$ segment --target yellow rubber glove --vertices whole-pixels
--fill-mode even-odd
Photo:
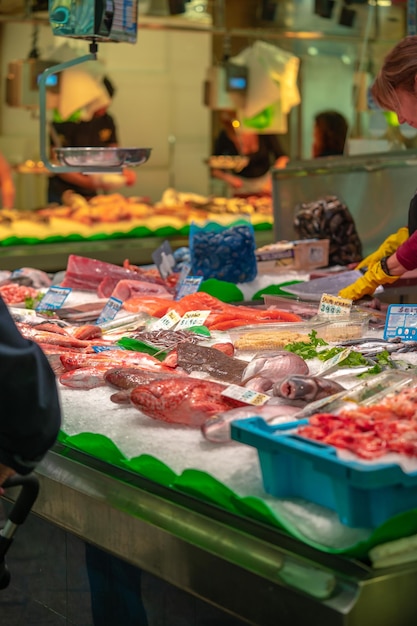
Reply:
[[[393,283],[401,277],[399,276],[389,276],[382,269],[380,261],[373,264],[363,276],[359,278],[351,285],[341,290],[338,295],[341,297],[353,300],[357,300],[366,295],[372,295],[377,287],[384,284]]]
[[[407,240],[409,236],[409,232],[407,227],[402,227],[395,233],[386,238],[385,240],[376,251],[366,257],[357,265],[356,269],[368,268],[385,256],[391,256],[396,251],[399,246]]]

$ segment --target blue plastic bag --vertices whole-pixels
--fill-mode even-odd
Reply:
[[[211,222],[202,227],[192,223],[190,229],[189,243],[193,276],[202,276],[206,279],[213,278],[237,284],[254,280],[257,274],[257,265],[255,253],[256,246],[253,226],[247,222],[238,223],[228,227],[222,226],[216,223]]]

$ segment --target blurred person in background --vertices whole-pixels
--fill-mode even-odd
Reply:
[[[82,120],[82,111],[76,111],[68,120],[61,120],[58,111],[54,111],[54,119],[51,126],[50,135],[52,152],[54,147],[79,147],[110,148],[118,146],[118,139],[116,125],[113,117],[108,113],[109,101],[114,97],[115,89],[109,78],[104,77],[102,81],[106,96],[103,100],[104,105],[96,109],[90,120]],[[104,191],[112,191],[124,185],[131,186],[136,182],[136,176],[133,170],[125,168],[122,175],[89,175],[77,172],[56,174],[51,176],[48,181],[48,202],[61,204],[64,191],[70,190],[84,197],[88,200]]]
[[[247,165],[240,170],[212,168],[211,173],[212,177],[225,182],[233,194],[271,193],[271,180],[270,171],[272,167],[281,168],[286,166],[288,158],[281,146],[277,135],[259,134],[249,130],[241,129],[240,124],[233,113],[223,112],[220,119],[223,127],[215,141],[214,148],[214,156],[229,156],[234,157],[238,156],[247,157],[248,161]]]
[[[337,155],[343,155],[345,151],[345,147],[348,133],[348,124],[346,118],[339,112],[331,110],[327,110],[319,113],[314,118],[313,134],[312,157],[316,158]]]
[[[12,175],[11,169],[7,161],[4,156],[0,152],[0,184],[2,203],[2,207],[7,209],[14,208],[15,198],[15,188],[13,180]]]

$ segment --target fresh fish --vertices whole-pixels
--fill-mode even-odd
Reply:
[[[211,416],[242,405],[240,401],[221,395],[226,386],[216,382],[179,376],[174,378],[159,380],[135,387],[131,392],[131,402],[138,409],[151,418],[177,424],[198,428]]]
[[[133,367],[117,367],[115,368],[107,369],[104,375],[105,382],[114,387],[123,390],[129,390],[139,385],[164,378],[175,377],[179,375],[174,371],[170,372],[155,372]]]
[[[72,334],[78,339],[85,340],[90,340],[94,339],[101,338],[103,334],[100,326],[93,324],[86,324],[76,328]]]
[[[152,345],[163,350],[170,350],[176,348],[178,344],[183,342],[198,343],[203,338],[193,331],[185,330],[179,330],[177,331],[161,329],[159,330],[145,330],[131,335],[132,338]]]
[[[249,389],[256,392],[261,393],[267,394],[272,393],[272,389],[275,382],[272,378],[260,376],[259,374],[258,376],[255,376],[247,381],[244,386]]]
[[[260,416],[267,422],[273,421],[274,418],[286,416],[291,420],[300,410],[299,406],[288,404],[285,401],[280,404],[266,404],[261,407],[244,406],[214,415],[208,419],[202,424],[201,429],[203,436],[209,441],[215,443],[227,443],[231,441],[230,430],[230,426],[232,421],[256,416]]]
[[[233,384],[240,384],[243,373],[247,365],[245,361],[226,355],[221,351],[214,348],[184,342],[177,345],[177,364],[184,370],[189,373],[193,371],[203,371],[209,374],[213,378]]]
[[[120,390],[110,396],[110,400],[115,403],[117,404],[126,405],[130,405],[131,401],[130,400],[130,390]]]
[[[292,375],[275,384],[273,388],[273,394],[286,399],[302,399],[307,402],[311,402],[337,393],[344,390],[344,387],[335,381],[327,379],[323,377],[315,376]]]
[[[283,350],[262,355],[255,356],[246,367],[242,375],[241,383],[246,386],[246,383],[256,376],[270,379],[277,381],[291,374],[308,374],[309,370],[308,366],[302,357],[287,351]]]
[[[59,376],[59,380],[64,386],[76,389],[83,389],[87,390],[107,385],[104,379],[104,375],[108,368],[104,366],[94,366],[92,367],[87,367],[69,371],[67,371]]]
[[[76,369],[82,367],[106,365],[108,369],[122,366],[131,367],[137,367],[146,370],[161,372],[172,372],[172,370],[164,365],[151,355],[141,353],[115,349],[92,354],[82,353],[71,354],[69,353],[61,355],[61,362],[67,370]]]

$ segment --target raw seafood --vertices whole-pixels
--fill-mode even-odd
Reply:
[[[105,382],[118,389],[125,390],[131,389],[139,385],[163,378],[167,378],[178,375],[174,370],[171,372],[157,372],[140,369],[139,367],[115,367],[107,370],[104,375]]]
[[[137,279],[120,279],[116,277],[108,276],[102,280],[98,287],[97,291],[98,297],[103,298],[113,297],[123,301],[138,295],[141,296],[157,296],[172,299],[172,296],[169,292],[163,285]]]
[[[163,280],[154,274],[150,274],[145,270],[137,268],[133,271],[113,264],[91,258],[74,255],[69,255],[65,274],[60,286],[87,291],[96,291],[103,280],[109,277],[114,278],[119,280],[124,279],[141,280],[153,283],[164,284]]]
[[[135,407],[150,417],[167,422],[185,425],[192,427],[200,427],[210,416],[242,405],[242,402],[220,395],[226,387],[220,383],[204,380],[193,379],[188,377],[177,377],[169,379],[164,379],[135,387],[131,392],[131,401]]]
[[[413,386],[388,395],[381,402],[367,406],[360,406],[342,409],[335,414],[331,413],[319,413],[310,417],[307,425],[298,427],[297,431],[298,435],[340,448],[346,449],[365,459],[375,459],[391,452],[417,457],[417,389]]]
[[[196,371],[202,371],[207,373],[212,377],[230,383],[239,384],[247,364],[246,362],[227,355],[215,348],[197,345],[189,343],[180,343],[177,347],[177,362],[180,367],[189,373]]]
[[[184,342],[197,343],[202,340],[202,336],[200,336],[195,332],[188,330],[180,330],[176,331],[160,329],[162,330],[144,330],[131,335],[132,338],[149,344],[155,347],[167,350],[174,349],[179,343]]]
[[[242,384],[246,384],[251,379],[259,376],[277,381],[291,374],[308,374],[309,370],[308,366],[302,357],[287,351],[283,350],[263,355],[255,356],[246,367],[242,376]]]
[[[326,379],[325,377],[314,376],[292,375],[279,382],[275,383],[273,390],[274,395],[290,399],[302,399],[307,402],[311,402],[326,397],[344,390],[344,387],[335,381]]]
[[[107,385],[104,379],[104,375],[107,370],[107,366],[99,366],[95,366],[82,368],[65,372],[59,376],[59,380],[64,386],[77,389],[91,389]]]
[[[172,372],[172,370],[164,365],[155,358],[150,355],[122,350],[111,350],[93,354],[85,354],[81,353],[71,354],[62,354],[60,358],[64,367],[69,370],[96,365],[106,365],[109,369],[114,367],[127,366],[137,367],[152,371],[161,371]]]

